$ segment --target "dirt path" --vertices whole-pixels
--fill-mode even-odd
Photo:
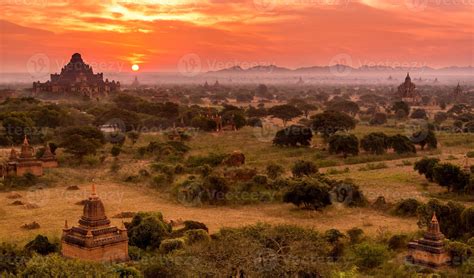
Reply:
[[[381,231],[404,232],[417,230],[416,219],[404,219],[385,215],[369,209],[356,209],[334,206],[322,212],[306,211],[299,210],[288,204],[263,204],[234,207],[187,207],[164,198],[161,194],[147,188],[140,188],[109,183],[102,183],[98,182],[97,190],[105,205],[107,214],[115,225],[120,225],[121,219],[111,217],[123,211],[161,211],[167,220],[194,220],[203,222],[209,227],[211,232],[215,232],[223,227],[236,227],[263,222],[271,224],[283,223],[315,228],[322,231],[332,228],[345,230],[355,227],[361,227],[367,234],[375,235]],[[17,241],[22,243],[40,233],[59,238],[65,220],[68,220],[69,225],[75,225],[82,213],[82,206],[75,204],[89,195],[89,186],[81,186],[79,191],[67,191],[64,187],[60,187],[38,190],[34,192],[18,191],[22,196],[21,200],[26,203],[35,203],[40,207],[33,209],[28,209],[23,206],[14,206],[8,205],[15,200],[6,198],[11,193],[0,193],[0,241]],[[31,231],[20,229],[21,224],[37,221],[42,227]]]

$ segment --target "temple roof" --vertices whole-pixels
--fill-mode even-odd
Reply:
[[[89,197],[85,202],[83,210],[83,214],[79,222],[82,226],[89,227],[94,227],[105,226],[110,224],[110,220],[106,217],[105,213],[105,209],[103,204],[101,200],[96,193],[95,185],[92,185],[92,191]]]

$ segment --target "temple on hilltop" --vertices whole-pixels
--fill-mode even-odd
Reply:
[[[3,164],[1,169],[1,173],[3,177],[8,176],[22,176],[27,173],[30,173],[36,176],[42,176],[45,160],[47,165],[46,168],[54,168],[58,166],[55,156],[51,152],[48,147],[43,156],[46,160],[38,159],[35,156],[35,152],[34,148],[30,146],[28,139],[25,134],[24,142],[21,147],[20,154],[18,155],[16,150],[12,147],[8,161]],[[49,151],[47,154],[47,149]]]
[[[407,75],[405,79],[405,82],[399,85],[398,88],[398,98],[405,102],[414,104],[420,102],[421,98],[421,96],[418,91],[417,92],[416,86],[411,80],[409,73],[407,73]]]
[[[105,209],[103,203],[96,193],[94,184],[91,195],[85,202],[82,217],[78,220],[79,225],[69,228],[66,220],[61,239],[62,247],[61,252],[64,257],[101,262],[112,262],[125,261],[129,260],[128,251],[128,235],[125,227],[118,228],[110,225],[110,221],[105,214]]]
[[[98,73],[94,74],[92,67],[85,63],[82,58],[80,53],[73,54],[69,63],[62,68],[60,74],[51,74],[50,80],[43,83],[39,82],[33,82],[33,94],[49,93],[53,93],[69,95],[90,96],[88,97],[106,96],[110,93],[118,92],[120,89],[120,83],[115,81],[103,80],[103,73]]]
[[[408,244],[409,252],[407,259],[411,262],[415,264],[425,265],[431,267],[438,267],[446,265],[450,260],[450,258],[445,248],[444,240],[445,238],[443,234],[441,233],[439,223],[436,217],[436,214],[434,213],[430,224],[427,231],[424,235],[422,239],[417,240],[413,241]]]

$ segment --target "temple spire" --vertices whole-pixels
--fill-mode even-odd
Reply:
[[[26,134],[25,133],[24,138],[23,145],[28,146],[29,146],[29,142]]]

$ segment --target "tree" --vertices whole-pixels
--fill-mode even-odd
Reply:
[[[39,130],[35,128],[35,124],[33,120],[25,113],[21,112],[12,112],[2,117],[2,124],[5,131],[7,137],[8,137],[7,141],[13,141],[14,144],[20,144],[23,142],[25,135],[29,137],[30,141],[33,139],[33,141],[41,141],[36,139],[40,135],[42,135],[38,133]]]
[[[350,256],[358,267],[365,270],[375,268],[379,266],[385,262],[390,256],[386,246],[378,243],[363,242],[354,246],[351,251]]]
[[[474,207],[471,207],[464,210],[461,215],[461,219],[462,223],[464,226],[466,231],[474,231]]]
[[[393,104],[391,110],[395,112],[397,114],[401,112],[399,111],[403,112],[403,114],[405,117],[409,115],[410,111],[410,106],[406,103],[402,101],[398,101]]]
[[[121,147],[116,145],[113,145],[111,149],[111,155],[114,157],[118,157],[120,155],[121,151]]]
[[[297,108],[291,105],[278,105],[271,107],[268,111],[268,113],[274,117],[278,118],[282,120],[284,124],[286,127],[286,123],[294,118],[302,115],[303,113]]]
[[[140,133],[136,131],[130,131],[126,133],[127,137],[131,140],[133,145],[137,142],[140,136]]]
[[[416,138],[416,144],[420,145],[421,149],[422,149],[422,151],[427,144],[430,149],[436,149],[438,144],[436,136],[434,132],[431,129],[427,130],[419,131],[413,134],[413,138]]]
[[[463,172],[459,166],[448,163],[441,163],[443,164],[438,164],[434,166],[433,171],[433,175],[434,181],[438,183],[439,185],[444,187],[448,187],[448,191],[460,192],[468,185],[469,179],[465,176],[469,174]]]
[[[127,223],[127,227],[129,239],[129,245],[136,246],[142,249],[150,249],[152,250],[158,248],[161,242],[165,237],[170,235],[171,227],[167,224],[165,222],[161,213],[138,212],[132,219],[131,223]]]
[[[360,144],[363,150],[370,153],[379,155],[385,153],[389,147],[390,146],[389,141],[389,137],[383,133],[379,132],[375,132],[367,135],[362,138]]]
[[[359,142],[356,136],[352,134],[347,135],[343,135],[335,134],[329,138],[329,152],[332,154],[343,154],[343,155],[345,159],[349,154],[354,155],[358,155],[359,151]]]
[[[84,156],[91,154],[95,154],[97,150],[105,143],[105,139],[102,132],[101,132],[95,128],[87,126],[81,126],[77,127],[73,127],[65,129],[60,133],[61,139],[60,147],[65,148],[65,152],[69,153],[73,155],[81,161]]]
[[[438,164],[440,160],[437,158],[428,158],[426,157],[414,163],[414,170],[418,171],[419,175],[424,175],[429,181],[433,181],[434,177],[433,175],[433,171],[434,167]]]
[[[281,146],[309,146],[312,138],[312,132],[310,128],[305,127],[298,125],[292,125],[288,127],[277,132],[273,140],[273,144]]]
[[[443,112],[437,112],[434,117],[434,121],[438,124],[440,124],[448,119],[448,117],[447,113]]]
[[[389,141],[390,147],[394,149],[394,150],[397,154],[412,153],[416,153],[416,149],[414,144],[412,143],[408,137],[398,134],[393,136],[389,137]]]
[[[284,203],[291,203],[299,207],[302,205],[307,209],[319,210],[331,204],[331,200],[329,192],[329,189],[327,185],[315,179],[311,179],[307,178],[297,182],[289,191],[284,194],[283,199]]]
[[[296,161],[291,170],[294,177],[310,176],[318,172],[318,168],[317,167],[314,163],[310,161],[309,161],[300,160]]]
[[[347,131],[355,128],[356,122],[353,118],[346,114],[341,112],[333,111],[325,111],[325,112],[317,114],[311,117],[312,121],[311,126],[314,132],[321,134],[323,138],[328,139],[332,135],[339,131]]]
[[[352,101],[346,100],[333,100],[329,102],[327,106],[327,110],[338,111],[339,111],[350,114],[351,116],[355,116],[360,110],[359,105],[356,103]]]
[[[411,117],[413,119],[427,119],[428,117],[426,111],[424,109],[418,108],[420,109],[416,109],[412,112]]]
[[[373,117],[370,121],[370,125],[382,125],[386,123],[387,121],[387,115],[385,113],[377,112],[379,113],[375,113]]]

